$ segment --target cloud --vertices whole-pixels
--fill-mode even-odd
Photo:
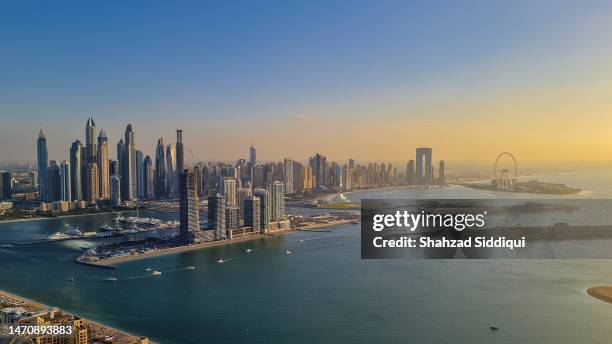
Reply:
[[[311,120],[309,116],[302,115],[298,115],[293,117],[293,120],[299,123],[306,123],[311,121],[309,120]]]

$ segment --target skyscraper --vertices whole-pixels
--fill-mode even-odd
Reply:
[[[176,152],[174,144],[168,144],[166,150],[166,160],[167,182],[166,181],[167,189],[167,196],[171,198],[176,196],[177,188]]]
[[[182,139],[182,130],[178,129],[176,131],[176,144],[175,148],[176,152],[176,171],[183,171],[184,167],[184,149]]]
[[[256,154],[256,150],[252,142],[249,151],[249,157],[250,157],[249,161],[251,165],[251,167],[255,167],[257,165]]]
[[[237,191],[237,204],[239,208],[239,217],[241,220],[244,219],[244,201],[247,197],[252,195],[251,189],[249,188],[238,188]]]
[[[154,170],[152,164],[152,160],[148,154],[144,159],[143,163],[144,177],[143,176],[144,182],[144,198],[154,198],[154,185],[155,179]]]
[[[90,162],[87,167],[87,185],[86,200],[91,203],[95,203],[99,197],[99,191],[98,187],[99,177],[99,172],[97,163],[93,162]]]
[[[61,200],[61,182],[60,167],[56,160],[51,160],[49,165],[46,169],[46,177],[45,179],[46,183],[45,185],[46,189],[44,192],[46,196],[44,201],[57,201]]]
[[[285,211],[284,194],[284,183],[280,182],[274,182],[271,187],[271,197],[272,203],[271,207],[272,211],[271,221],[278,221],[284,218]]]
[[[121,180],[124,181],[125,189],[126,187],[125,194],[122,198],[127,201],[131,201],[136,199],[136,171],[135,148],[135,132],[131,124],[128,124],[125,131],[125,158],[124,156],[125,163],[123,167],[121,167],[123,172],[121,176]]]
[[[312,173],[314,179],[314,183],[313,188],[327,187],[327,166],[326,157],[319,153],[315,153],[315,155],[309,159],[309,166],[311,167]]]
[[[259,198],[255,196],[248,196],[245,200],[245,214],[244,225],[251,228],[251,232],[259,233],[261,232],[260,215],[260,207],[261,207]]]
[[[223,179],[223,195],[225,196],[226,204],[229,206],[235,206],[237,203],[236,193],[237,187],[237,181],[234,179],[227,177]]]
[[[412,185],[413,184],[415,183],[415,164],[414,160],[409,160],[407,164],[406,179],[407,183]]]
[[[110,191],[111,205],[116,206],[117,206],[121,205],[120,188],[120,177],[117,175],[112,175],[110,178]]]
[[[145,190],[144,183],[145,185],[144,177],[145,179],[144,164],[144,155],[140,150],[136,150],[135,158],[136,172],[136,193],[138,199],[145,199]]]
[[[226,238],[226,224],[225,222],[226,218],[225,207],[226,201],[224,196],[219,194],[208,196],[208,230],[214,230],[215,236],[215,240],[221,240]]]
[[[94,120],[90,117],[87,121],[85,131],[86,142],[85,149],[85,160],[84,164],[85,168],[85,177],[83,184],[87,200],[91,201],[91,199],[98,199],[99,194],[93,195],[89,193],[94,192],[99,192],[99,169],[96,167],[97,173],[95,181],[89,173],[94,170],[90,166],[91,164],[98,165],[97,156],[97,146],[96,142],[97,132],[96,126]]]
[[[271,217],[271,199],[270,192],[264,189],[255,189],[252,194],[259,199],[260,211],[259,209],[260,219],[260,228],[262,233],[267,233]],[[246,224],[246,215],[245,216],[245,226]],[[246,214],[246,208],[244,213]]]
[[[432,148],[420,147],[422,148],[416,148],[416,182],[419,184],[423,184],[427,185],[431,184],[433,180],[432,169]]]
[[[47,143],[46,138],[41,128],[39,134],[37,141],[37,149],[38,171],[38,187],[39,192],[38,196],[40,200],[49,200],[46,194],[47,188],[47,184],[46,182],[47,174],[46,170],[48,165],[48,160]]]
[[[284,174],[285,192],[288,194],[293,194],[294,192],[294,187],[293,189],[294,183],[294,164],[293,160],[285,158],[284,161]]]
[[[1,188],[0,198],[6,199],[10,199],[12,195],[12,174],[9,172],[1,172],[0,175],[1,176],[0,181],[0,190]]]
[[[71,186],[72,200],[77,201],[83,199],[82,192],[82,160],[82,146],[81,141],[77,140],[72,143],[70,150],[70,166]]]
[[[155,194],[157,198],[166,197],[167,186],[166,182],[167,176],[166,166],[165,149],[164,143],[162,138],[159,138],[157,143],[155,165]]]
[[[67,161],[63,161],[60,166],[60,178],[61,188],[60,192],[62,201],[72,201],[71,184],[70,163]]]
[[[119,163],[117,160],[111,160],[109,163],[109,172],[110,176],[116,175],[114,176],[120,176]]]
[[[444,185],[446,184],[445,179],[445,164],[444,160],[440,160],[439,162],[438,177],[439,175],[438,181],[440,185]]]
[[[196,190],[196,180],[195,175],[192,170],[185,169],[179,176],[179,181],[180,214],[179,213],[180,221],[180,239],[184,242],[191,242],[195,236],[196,232],[200,230],[199,203]]]
[[[106,134],[105,130],[102,129],[98,135],[97,156],[97,161],[99,172],[99,190],[100,198],[105,199],[110,199],[110,186],[109,155],[108,138]]]

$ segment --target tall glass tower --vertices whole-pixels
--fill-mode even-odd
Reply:
[[[47,174],[46,172],[48,164],[48,158],[47,143],[46,138],[41,128],[40,130],[37,142],[37,149],[38,171],[38,180],[39,200],[47,200],[48,198],[46,194],[47,186],[46,178]]]

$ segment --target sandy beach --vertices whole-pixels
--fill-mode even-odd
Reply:
[[[114,339],[113,343],[120,343],[124,344],[131,343],[135,343],[138,336],[133,335],[125,332],[102,324],[80,316],[79,317],[85,320],[88,331],[89,338],[102,337],[108,335],[112,336]],[[35,312],[45,311],[51,309],[50,305],[45,305],[29,299],[13,294],[3,290],[0,290],[0,299],[8,300],[12,303],[18,304],[22,307],[30,311]]]
[[[265,237],[289,233],[286,231],[277,234],[265,235],[260,235],[238,238],[230,240],[217,241],[201,243],[185,246],[175,247],[152,251],[141,254],[130,255],[128,256],[115,257],[94,262],[89,262],[86,264],[97,266],[106,267],[130,261],[166,255],[212,247],[244,242],[261,239]]]
[[[611,303],[612,303],[612,286],[595,286],[597,287],[592,287],[587,289],[587,293],[592,296],[606,302]]]

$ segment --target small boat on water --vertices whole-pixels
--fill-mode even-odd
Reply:
[[[245,252],[247,253],[251,253],[252,251],[252,249],[246,249]]]
[[[72,276],[68,277],[66,280],[69,282],[70,282],[74,281],[74,277]]]
[[[220,259],[216,261],[218,262],[216,263],[220,263],[219,264],[226,262],[222,259]]]
[[[159,276],[163,273],[162,272],[155,270],[154,272],[153,270],[152,276]]]
[[[151,271],[153,270],[150,268],[147,268],[144,270],[148,272]]]
[[[195,270],[195,266],[187,266],[186,269],[189,270]]]
[[[110,276],[112,277],[108,277],[104,280],[107,281],[116,282],[118,279],[115,277],[114,277]]]
[[[292,253],[293,252],[288,250],[284,253],[287,255],[291,255]]]

